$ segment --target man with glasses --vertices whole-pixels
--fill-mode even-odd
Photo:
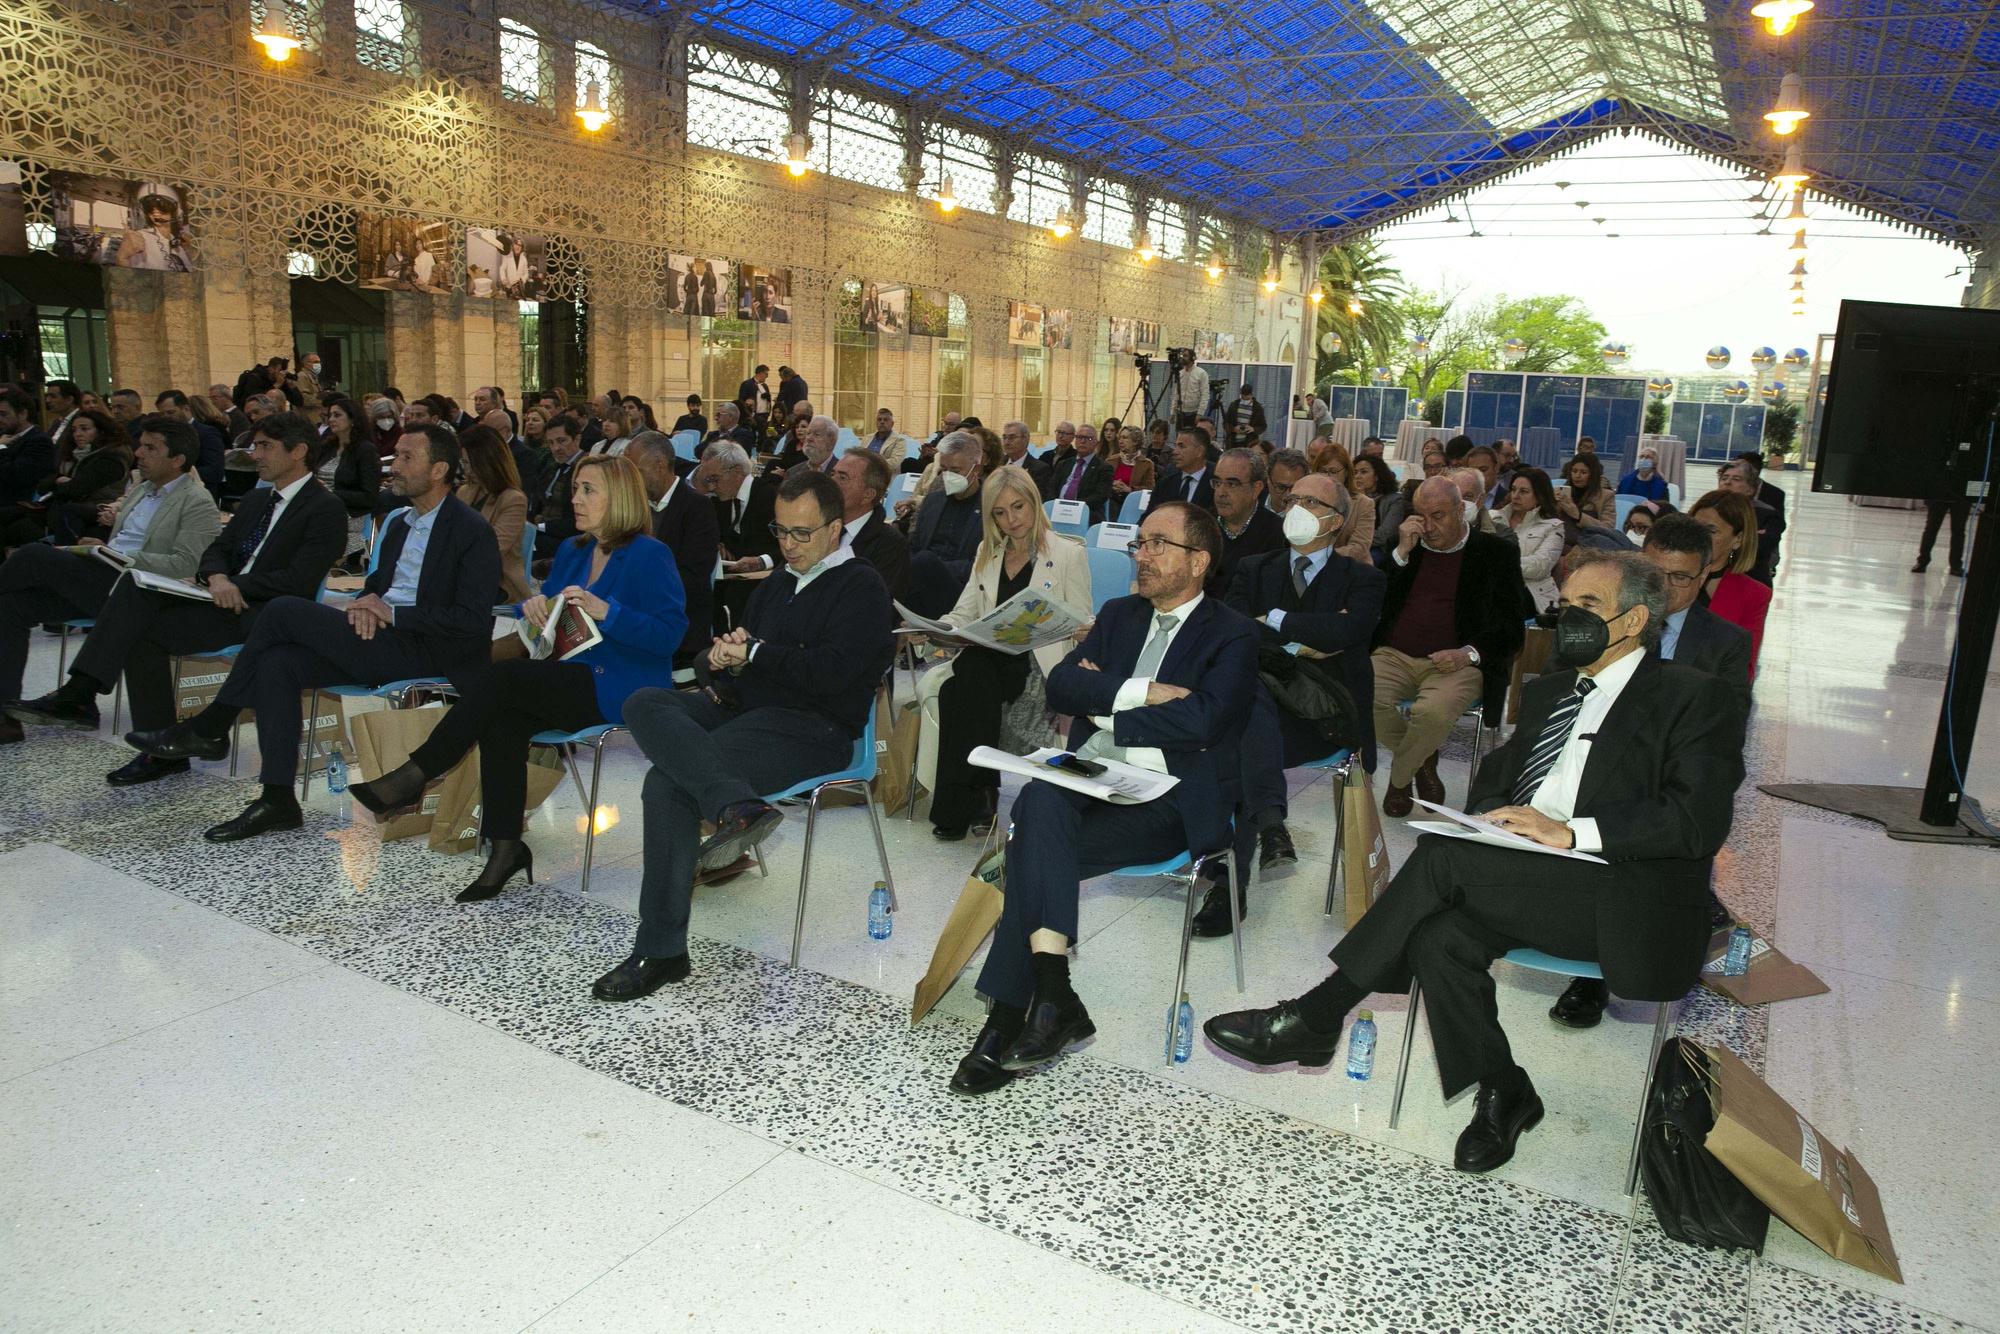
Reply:
[[[1284,521],[1261,504],[1268,470],[1261,452],[1248,446],[1225,451],[1213,467],[1213,493],[1223,541],[1222,554],[1209,573],[1206,591],[1218,596],[1225,595],[1239,563],[1253,556],[1282,549],[1285,544]]]
[[[1054,499],[1077,500],[1085,503],[1089,523],[1105,521],[1115,467],[1101,455],[1096,428],[1088,423],[1076,428],[1065,422],[1057,427],[1058,448],[1048,461],[1048,478],[1043,490],[1044,501]]]
[[[969,1096],[998,1090],[1022,1070],[1044,1063],[1096,1031],[1070,981],[1067,948],[1077,934],[1079,883],[1119,867],[1226,848],[1241,793],[1241,739],[1257,683],[1255,626],[1204,593],[1204,582],[1222,541],[1213,515],[1180,503],[1149,514],[1135,543],[1137,595],[1113,599],[1102,608],[1087,638],[1047,678],[1048,707],[1073,718],[1070,746],[1082,759],[1107,758],[1176,777],[1176,786],[1152,802],[1116,806],[1040,780],[1028,783],[1013,806],[1006,900],[977,988],[994,1000],[985,1025],[950,1081],[953,1092]]]
[[[1267,464],[1268,477],[1266,506],[1276,515],[1282,516],[1288,508],[1293,489],[1297,482],[1312,471],[1304,453],[1290,449],[1283,449],[1272,454]]]
[[[879,574],[844,543],[842,490],[826,474],[807,472],[786,478],[778,492],[772,529],[784,566],[759,584],[738,627],[714,640],[697,673],[708,678],[700,691],[642,688],[626,702],[623,719],[652,766],[644,782],[644,856],[637,935],[631,956],[597,980],[592,994],[610,1002],[636,999],[689,975],[686,939],[697,864],[725,867],[755,848],[781,821],[780,812],[761,798],[809,778],[845,768],[870,716],[877,689],[893,658],[893,609]],[[703,841],[701,821],[713,821],[715,832]]]

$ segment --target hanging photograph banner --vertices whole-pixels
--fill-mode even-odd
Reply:
[[[1158,322],[1115,316],[1110,318],[1109,350],[1115,354],[1126,354],[1138,352],[1159,352],[1161,345],[1161,331]]]
[[[1043,346],[1067,351],[1073,344],[1073,322],[1071,309],[1048,307],[1043,311]]]
[[[938,338],[949,337],[950,294],[945,289],[910,288],[909,328],[913,335]]]
[[[541,299],[545,287],[546,258],[544,237],[518,231],[468,226],[465,237],[466,292],[469,296],[533,301]]]
[[[1043,346],[1044,311],[1040,305],[1018,300],[1009,300],[1007,326],[1009,344],[1019,346]]]
[[[193,272],[195,257],[189,234],[185,193],[182,187],[163,181],[139,181],[52,171],[46,178],[54,227],[53,253],[58,257],[82,262],[170,272]]]
[[[791,278],[789,269],[772,269],[746,264],[738,265],[736,289],[736,314],[739,319],[786,324],[791,322],[790,296]]]
[[[670,254],[668,258],[668,308],[671,312],[688,316],[730,316],[734,313],[736,291],[734,262],[730,260]]]
[[[857,315],[860,331],[881,334],[905,334],[908,330],[909,300],[910,289],[903,285],[883,284],[870,280],[861,280],[861,290]]]
[[[24,256],[28,253],[26,229],[26,210],[22,184],[22,173],[19,163],[9,160],[0,160],[0,256]]]
[[[363,212],[356,214],[359,286],[370,289],[442,293],[448,289],[451,262],[449,226],[442,222],[428,222],[388,215]]]
[[[1214,361],[1225,362],[1239,360],[1238,354],[1242,341],[1234,332],[1197,329],[1193,336],[1193,347],[1198,361]]]

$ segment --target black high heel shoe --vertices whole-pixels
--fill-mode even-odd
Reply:
[[[486,901],[498,896],[517,872],[526,872],[527,884],[534,884],[532,851],[523,840],[495,840],[491,843],[487,865],[478,878],[456,896],[456,901],[462,903]]]
[[[415,811],[420,805],[427,778],[414,761],[407,762],[374,781],[351,783],[348,789],[351,795],[380,820],[384,821]]]

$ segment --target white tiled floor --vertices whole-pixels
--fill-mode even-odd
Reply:
[[[907,1001],[978,848],[934,843],[924,822],[886,824],[902,906],[891,941],[865,938],[864,896],[878,874],[863,813],[830,809],[819,827],[802,972],[786,970],[805,817],[796,811],[767,851],[771,874],[697,892],[697,978],[634,1007],[595,1006],[584,988],[623,951],[638,890],[640,760],[626,742],[608,751],[603,799],[619,817],[599,839],[589,901],[580,898],[580,802],[566,782],[531,825],[541,885],[473,911],[448,902],[475,863],[377,839],[323,795],[307,831],[219,851],[196,837],[249,793],[209,776],[118,794],[101,786],[117,746],[42,732],[0,757],[0,1206],[7,1225],[0,1302],[8,1328],[775,1328],[1016,1328],[1029,1321],[1105,1329],[1929,1329],[1993,1325],[2000,1261],[1992,1210],[2000,1169],[1981,1132],[1998,1090],[1980,1039],[2000,1017],[1995,853],[1892,842],[1871,826],[1764,797],[1756,781],[1917,782],[1928,757],[1958,583],[1906,574],[1920,515],[1807,496],[1792,473],[1793,525],[1765,644],[1751,771],[1720,878],[1726,899],[1829,981],[1832,994],[1746,1014],[1706,1000],[1684,1020],[1743,1051],[1828,1136],[1856,1152],[1880,1185],[1909,1282],[1899,1287],[1830,1260],[1779,1223],[1759,1261],[1674,1244],[1619,1192],[1650,1023],[1647,1007],[1618,1005],[1598,1031],[1569,1034],[1542,1018],[1556,984],[1503,967],[1501,1013],[1550,1113],[1496,1180],[1468,1180],[1445,1166],[1467,1105],[1443,1106],[1421,1032],[1400,1130],[1385,1127],[1405,1007],[1380,996],[1377,1078],[1245,1068],[1204,1046],[1178,1069],[1159,1059],[1182,904],[1156,881],[1087,886],[1077,978],[1101,1031],[1089,1051],[996,1097],[967,1104],[941,1090],[980,1010],[965,981],[915,1030]],[[1317,981],[1339,926],[1319,913],[1334,832],[1327,783],[1300,775],[1291,822],[1302,865],[1260,889],[1245,936],[1249,1003],[1264,1004]],[[1188,989],[1199,1013],[1238,1005],[1228,942],[1197,942]],[[1989,739],[1967,775],[1970,791],[2000,806],[2000,751]],[[37,643],[30,693],[54,672],[53,643]],[[1463,794],[1463,757],[1443,766],[1452,797]]]

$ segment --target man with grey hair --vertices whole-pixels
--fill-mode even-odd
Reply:
[[[1262,504],[1268,473],[1262,452],[1252,447],[1236,447],[1223,452],[1213,467],[1213,482],[1216,510],[1223,538],[1221,555],[1210,569],[1207,592],[1219,596],[1225,595],[1239,563],[1249,557],[1282,549],[1285,544],[1283,520]]]
[[[756,433],[751,427],[741,424],[741,412],[735,403],[719,402],[714,407],[714,428],[703,440],[704,446],[711,446],[720,441],[734,442],[745,450],[754,449],[757,443]]]
[[[679,477],[671,437],[654,429],[636,434],[625,453],[641,472],[652,512],[651,533],[672,551],[684,592],[688,630],[674,660],[677,668],[690,667],[697,652],[707,650],[712,640],[711,588],[719,549],[719,529],[714,507],[692,486]]]
[[[878,408],[875,421],[876,430],[864,443],[868,450],[879,455],[886,466],[892,474],[900,467],[909,447],[909,440],[895,429],[894,413],[887,406]]]
[[[770,531],[782,477],[774,471],[752,479],[752,465],[746,449],[734,440],[720,439],[706,447],[700,463],[688,480],[695,492],[709,497],[716,522],[723,573],[739,577],[716,582],[712,597],[714,633],[723,633],[740,623],[741,614],[757,584],[740,577],[775,568],[781,559],[776,537]]]
[[[1051,476],[1049,463],[1030,454],[1030,432],[1025,422],[1015,419],[1003,423],[1001,430],[1002,449],[1006,464],[1022,468],[1034,482],[1038,491],[1046,500]]]
[[[983,533],[980,494],[984,478],[982,446],[979,438],[967,430],[946,435],[937,449],[938,484],[923,500],[910,522],[911,577],[906,605],[922,617],[939,617],[949,611],[963,589]]]
[[[1709,937],[1707,890],[1713,859],[1729,833],[1735,791],[1744,777],[1742,713],[1719,678],[1656,656],[1667,592],[1659,570],[1638,553],[1585,551],[1563,588],[1555,651],[1560,666],[1525,686],[1517,731],[1480,766],[1465,809],[1547,848],[1592,853],[1593,860],[1562,858],[1426,834],[1379,899],[1330,953],[1337,970],[1308,992],[1274,1007],[1218,1016],[1204,1026],[1218,1046],[1254,1064],[1327,1064],[1338,1050],[1344,1018],[1370,994],[1420,985],[1445,1098],[1478,1084],[1472,1120],[1456,1143],[1455,1165],[1464,1172],[1487,1172],[1509,1161],[1520,1136],[1545,1113],[1527,1073],[1515,1063],[1499,1018],[1490,963],[1517,947],[1599,964],[1609,990],[1628,999],[1667,1002],[1679,999],[1698,979]]]
[[[786,467],[786,456],[780,456],[779,464],[787,474],[806,472],[831,473],[835,461],[833,453],[839,437],[839,426],[829,415],[815,415],[795,432],[799,447],[799,458]]]

